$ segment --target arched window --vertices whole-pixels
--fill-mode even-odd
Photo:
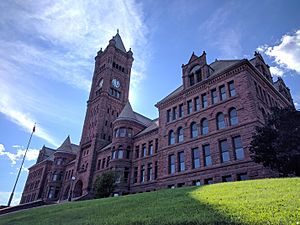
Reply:
[[[231,108],[229,111],[229,117],[230,125],[234,125],[238,124],[238,121],[237,112],[235,108]]]
[[[124,156],[124,151],[122,147],[123,146],[119,146],[117,156],[118,159],[122,159]]]
[[[194,121],[193,124],[192,122],[190,127],[191,131],[191,138],[194,138],[198,136],[198,132],[197,125]]]
[[[179,142],[183,142],[184,141],[184,137],[183,128],[181,127],[179,127],[177,131],[178,141]]]
[[[189,76],[189,85],[192,86],[195,84],[194,75],[195,74],[189,74],[188,78]]]
[[[175,143],[175,137],[174,132],[172,129],[169,133],[169,138],[168,136],[169,144],[170,145],[171,145]]]
[[[221,129],[225,128],[225,123],[224,114],[222,113],[218,113],[217,116],[217,129]]]
[[[208,124],[208,120],[205,118],[204,117],[201,121],[201,134],[204,135],[208,134],[209,130]]]

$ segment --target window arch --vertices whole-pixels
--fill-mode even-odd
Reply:
[[[171,145],[175,143],[175,135],[173,130],[170,130],[169,133],[168,137],[168,141],[169,145]]]
[[[197,125],[195,122],[192,122],[190,127],[191,133],[191,138],[194,138],[198,136],[198,132]]]
[[[231,108],[229,111],[229,121],[231,126],[234,125],[238,124],[238,121],[237,112],[235,108]]]
[[[178,142],[183,142],[184,140],[184,135],[183,128],[181,127],[179,127],[177,131],[177,138]]]
[[[201,134],[204,135],[208,134],[209,130],[208,121],[208,119],[204,118],[201,120]]]
[[[217,120],[217,129],[221,129],[225,128],[225,123],[224,114],[222,113],[218,113],[216,118]]]

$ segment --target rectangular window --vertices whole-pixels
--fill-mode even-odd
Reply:
[[[175,120],[177,119],[177,107],[173,107],[172,115],[172,119]]]
[[[134,180],[133,178],[134,183],[137,183],[138,175],[138,167],[135,167],[134,170]]]
[[[232,97],[236,95],[235,87],[234,82],[235,81],[231,81],[228,83],[229,93],[230,97]]]
[[[221,155],[221,162],[226,162],[230,161],[229,153],[228,149],[227,140],[223,140],[219,142],[219,144]]]
[[[120,128],[119,131],[119,137],[126,137],[126,128]]]
[[[101,159],[99,159],[97,163],[97,170],[99,170],[101,166]]]
[[[239,173],[241,174],[237,174],[237,180],[239,181],[248,180],[249,179],[247,173]]]
[[[264,101],[268,104],[267,100],[266,91],[264,89],[263,92]]]
[[[200,109],[200,101],[199,97],[195,97],[194,100],[194,107],[195,111],[199,111]]]
[[[172,119],[171,113],[171,109],[170,109],[168,110],[167,111],[167,122],[170,122]]]
[[[136,146],[135,153],[135,158],[139,158],[139,146]]]
[[[255,90],[256,88],[256,93],[259,94],[258,86],[256,82],[254,80]]]
[[[104,169],[106,164],[106,160],[105,157],[102,161],[102,169]]]
[[[232,180],[232,176],[230,175],[226,176],[223,176],[222,178],[222,182],[231,182]]]
[[[145,167],[143,164],[141,167],[140,180],[141,183],[145,182]]]
[[[153,180],[153,172],[152,163],[149,163],[148,166],[147,176],[147,180],[149,181]]]
[[[262,89],[260,85],[259,88],[259,95],[262,99],[263,98],[262,93]]]
[[[211,90],[211,98],[212,104],[214,104],[218,102],[217,92],[216,89],[212,89],[214,90]]]
[[[196,72],[196,76],[197,82],[200,82],[202,79],[201,72],[201,68],[200,70]]]
[[[122,159],[124,157],[124,153],[123,149],[119,149],[118,152],[117,158],[120,159]]]
[[[150,156],[153,155],[153,146],[152,142],[153,141],[149,142],[149,154]]]
[[[187,102],[187,112],[188,114],[192,113],[193,109],[192,105],[192,101],[190,100],[188,101]]]
[[[271,98],[269,94],[267,94],[268,98],[269,105],[272,106],[272,103]]]
[[[175,172],[175,155],[173,154],[171,155],[169,155],[169,174],[174,174]]]
[[[209,166],[212,165],[212,161],[210,153],[210,146],[209,144],[207,145],[203,145],[204,160],[205,166]]]
[[[155,142],[155,153],[159,152],[158,151],[158,139],[156,137]]]
[[[147,155],[147,151],[146,144],[143,144],[142,147],[142,157],[145,157]]]
[[[181,172],[185,170],[185,159],[184,152],[179,152],[178,155],[178,171]]]
[[[107,158],[106,167],[108,167],[110,162],[110,158],[112,157],[108,156]]]
[[[201,96],[202,104],[202,108],[206,108],[208,106],[207,99],[207,95],[206,94],[202,94]]]
[[[124,172],[124,182],[127,183],[128,182],[129,172],[129,168],[127,167],[125,167]]]
[[[193,167],[193,169],[199,168],[200,166],[200,152],[199,148],[193,148],[192,151]]]
[[[184,113],[183,104],[180,104],[179,107],[179,116],[180,118],[184,116]]]
[[[235,155],[236,160],[240,160],[244,159],[244,150],[242,144],[241,137],[239,136],[233,138],[233,143]]]
[[[222,101],[226,100],[226,89],[224,85],[223,85],[219,87],[220,99],[220,101]]]

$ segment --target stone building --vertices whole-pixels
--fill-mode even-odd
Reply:
[[[126,51],[118,32],[109,42],[108,46],[96,54],[94,72],[81,139],[80,146],[72,145],[69,138],[56,150],[43,147],[37,163],[30,168],[21,203],[25,203],[39,199],[50,202],[64,201],[70,198],[73,200],[90,198],[93,194],[93,184],[97,176],[108,170],[114,170],[117,175],[115,195],[122,195],[168,188],[261,178],[276,176],[275,173],[253,162],[249,155],[249,146],[255,127],[263,124],[266,115],[270,113],[270,107],[293,107],[293,102],[288,88],[281,78],[274,82],[268,66],[257,51],[252,59],[218,60],[208,64],[205,51],[199,57],[193,53],[187,64],[182,64],[182,85],[156,104],[160,116],[153,120],[133,111],[128,99],[131,69],[134,60],[132,50]]]

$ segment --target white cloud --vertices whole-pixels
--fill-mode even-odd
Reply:
[[[300,108],[300,104],[298,102],[294,102],[295,108],[299,110]]]
[[[9,97],[7,96],[3,93],[2,97],[0,97],[0,112],[7,116],[7,118],[18,125],[24,129],[28,132],[31,132],[34,124],[34,119],[32,119],[29,113],[25,113],[18,109],[18,107],[12,104],[12,101],[9,101]],[[39,137],[45,140],[55,146],[58,146],[57,142],[54,139],[50,134],[41,127],[40,128],[37,124],[37,128],[35,133],[34,134]]]
[[[0,144],[0,156],[4,156],[8,157],[11,161],[12,165],[15,165],[17,160],[21,160],[24,155],[26,150],[22,148],[17,149],[17,151],[16,153],[12,153],[5,150],[5,148],[3,144]],[[37,149],[31,149],[29,148],[27,152],[25,160],[30,161],[36,160],[39,154],[39,150]],[[23,171],[28,171],[28,169],[23,167],[22,170]]]
[[[282,77],[284,74],[284,72],[281,68],[274,66],[275,67],[271,66],[270,69],[271,74],[278,77]]]
[[[120,34],[127,49],[132,48],[135,60],[131,80],[131,99],[139,82],[144,76],[147,64],[147,58],[150,54],[147,48],[147,41],[148,29],[144,23],[143,13],[141,5],[133,0],[99,1],[86,0],[72,1],[54,1],[47,0],[43,1],[0,1],[1,12],[0,17],[1,28],[0,33],[0,87],[1,91],[0,100],[0,112],[7,116],[11,121],[30,132],[34,121],[40,121],[41,116],[46,121],[60,121],[65,124],[79,121],[70,118],[74,109],[67,108],[63,99],[54,98],[50,101],[51,95],[50,91],[56,90],[56,87],[50,87],[47,93],[40,84],[48,83],[48,80],[66,85],[65,89],[73,88],[87,92],[90,88],[94,57],[101,46],[106,47],[110,38],[116,33],[117,28],[121,29]],[[50,133],[48,124],[38,124],[36,135],[57,147],[57,141]],[[62,103],[66,107],[60,107]]]
[[[7,205],[9,198],[11,194],[11,192],[2,192],[4,191],[0,192],[0,205]],[[15,192],[14,195],[13,199],[11,203],[11,206],[14,206],[19,204],[21,199],[22,193],[20,192]]]
[[[278,45],[270,46],[264,45],[266,46],[259,47],[265,54],[273,58],[276,64],[283,68],[296,71],[296,72],[300,74],[300,30],[297,30],[297,31],[291,34],[287,34],[282,37],[279,44]]]

